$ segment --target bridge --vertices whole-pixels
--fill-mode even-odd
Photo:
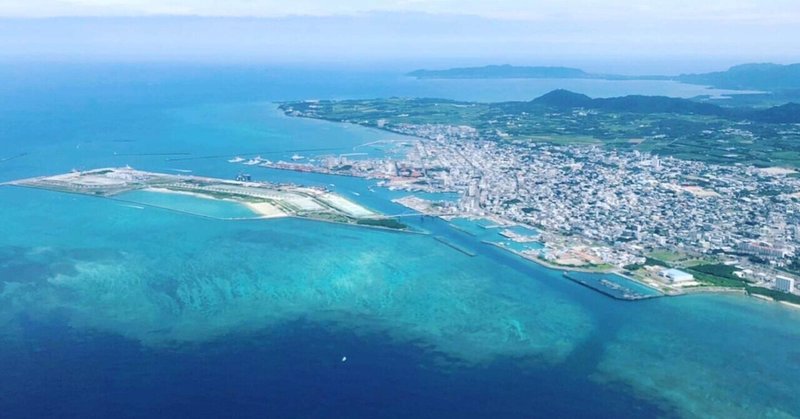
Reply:
[[[371,216],[362,218],[366,218],[377,219],[386,218],[398,218],[421,217],[434,217],[448,215],[453,215],[449,213],[402,213],[400,214],[388,214]]]

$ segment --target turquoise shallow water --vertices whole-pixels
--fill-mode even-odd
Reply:
[[[432,235],[403,234],[301,220],[227,221],[187,215],[147,206],[136,208],[111,200],[2,186],[0,196],[0,407],[7,417],[217,417],[233,411],[242,417],[330,417],[333,411],[347,417],[651,417],[655,416],[790,417],[799,416],[800,354],[798,350],[800,312],[738,296],[703,295],[622,303],[564,279],[560,273],[534,265],[434,219],[407,219]],[[0,163],[0,180],[92,167],[130,164],[139,169],[162,170],[180,169],[207,176],[234,177],[241,169],[223,156],[248,152],[283,155],[297,149],[339,148],[346,150],[370,141],[394,138],[374,130],[282,117],[268,101],[297,95],[368,96],[405,88],[367,80],[362,91],[330,76],[324,90],[287,91],[294,81],[267,81],[261,93],[222,94],[248,82],[236,72],[185,82],[154,76],[162,97],[136,84],[85,87],[78,95],[67,82],[37,96],[34,88],[24,101],[2,102],[2,158],[29,153]],[[407,212],[388,200],[401,194],[375,189],[365,180],[252,168],[254,178],[329,186],[369,207],[389,213]],[[479,254],[473,258],[437,241],[433,235]]]
[[[236,202],[212,199],[195,196],[144,190],[136,190],[113,196],[115,200],[126,202],[120,204],[129,208],[142,209],[141,205],[170,210],[196,216],[230,220],[254,219],[259,216],[242,204]]]

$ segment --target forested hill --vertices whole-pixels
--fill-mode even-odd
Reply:
[[[776,91],[795,89],[800,89],[800,64],[782,65],[778,64],[764,63],[762,64],[747,64],[735,66],[725,71],[697,74],[686,74],[678,76],[676,80],[686,83],[707,85],[719,88]]]
[[[657,113],[661,114],[668,113],[690,115],[718,116],[723,118],[749,120],[760,122],[785,123],[800,123],[800,104],[790,103],[765,109],[743,108],[728,108],[709,103],[695,101],[686,99],[657,96],[646,96],[636,95],[608,98],[591,98],[585,95],[565,90],[555,90],[531,101],[531,104],[540,105],[558,109],[580,108],[601,110],[605,111],[650,114]]]

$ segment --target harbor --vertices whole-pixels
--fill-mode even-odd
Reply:
[[[565,278],[615,299],[627,301],[634,301],[655,298],[665,296],[661,292],[618,274],[610,273],[597,273],[566,271],[561,275]]]

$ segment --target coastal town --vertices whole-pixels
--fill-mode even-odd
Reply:
[[[646,152],[613,150],[593,145],[561,145],[520,140],[483,141],[470,126],[423,125],[415,126],[404,125],[396,131],[416,137],[396,145],[394,152],[383,158],[353,159],[343,156],[322,156],[309,161],[299,157],[289,161],[248,160],[241,163],[279,169],[315,172],[377,179],[380,185],[396,190],[459,193],[457,201],[435,201],[412,196],[397,201],[422,213],[444,217],[483,217],[537,228],[543,248],[518,252],[523,256],[554,266],[624,273],[671,294],[701,289],[766,289],[797,293],[792,263],[800,248],[800,180],[793,170],[775,167],[761,168],[743,165],[719,165],[655,155]],[[522,242],[531,238],[515,237]]]

